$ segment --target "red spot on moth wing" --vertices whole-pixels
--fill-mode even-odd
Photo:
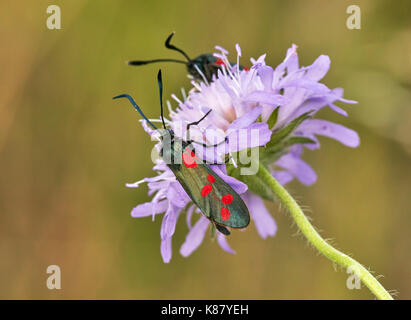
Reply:
[[[207,178],[210,183],[214,183],[215,181],[215,179],[213,175],[210,174],[209,173]]]
[[[206,185],[202,188],[201,193],[202,197],[206,197],[211,191],[212,190],[212,186],[209,184]]]
[[[229,220],[230,214],[230,212],[228,208],[223,207],[222,209],[221,207],[221,216],[222,220]]]
[[[196,168],[197,166],[197,162],[195,160],[195,155],[194,153],[194,157],[191,155],[192,151],[190,151],[191,153],[185,152],[182,154],[182,158],[184,165],[188,168]]]
[[[231,194],[227,194],[223,196],[221,200],[224,203],[222,204],[226,204],[227,205],[232,203],[233,201],[233,196]]]
[[[220,65],[225,65],[225,64],[223,60],[219,58],[219,60],[218,58],[215,62],[215,64]]]

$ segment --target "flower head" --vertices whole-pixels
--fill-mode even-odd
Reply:
[[[209,83],[205,77],[203,82],[192,81],[193,88],[182,102],[174,96],[180,106],[174,111],[170,109],[170,126],[181,139],[187,136],[186,125],[197,121],[209,112],[207,116],[196,126],[190,129],[191,140],[213,144],[220,141],[216,148],[206,148],[193,144],[197,153],[205,160],[213,162],[218,159],[220,164],[210,165],[212,169],[241,196],[247,205],[254,225],[261,237],[275,236],[276,230],[275,221],[265,207],[262,198],[270,199],[255,182],[252,174],[242,175],[243,166],[237,159],[242,150],[258,150],[258,165],[267,166],[281,184],[286,184],[295,178],[305,185],[310,185],[316,181],[317,177],[313,169],[301,158],[304,148],[317,149],[320,145],[316,135],[323,135],[339,141],[347,146],[354,147],[358,146],[359,140],[357,133],[338,124],[313,118],[319,110],[327,106],[338,113],[347,116],[346,112],[334,104],[336,102],[355,103],[357,102],[343,99],[343,89],[331,89],[319,82],[329,70],[330,62],[328,56],[322,55],[309,67],[299,67],[297,46],[293,45],[287,52],[285,59],[275,69],[265,64],[265,54],[255,60],[251,58],[252,68],[240,68],[239,61],[242,49],[236,44],[237,62],[233,65],[228,61],[226,50],[216,47],[221,52],[215,54],[223,66]],[[132,217],[153,216],[164,213],[161,229],[161,252],[164,262],[169,262],[172,254],[172,247],[171,243],[177,221],[182,212],[186,211],[186,222],[189,230],[185,241],[180,249],[182,256],[189,256],[202,242],[210,222],[193,203],[163,159],[158,159],[153,169],[158,172],[157,176],[127,186],[136,187],[143,181],[148,183],[149,193],[153,197],[151,202],[140,204],[132,210]],[[223,234],[217,232],[218,244],[227,252],[234,253]],[[220,161],[229,155],[232,161],[227,165]],[[144,123],[144,128],[150,135],[154,135],[154,131]],[[194,214],[199,218],[193,225],[192,220]]]

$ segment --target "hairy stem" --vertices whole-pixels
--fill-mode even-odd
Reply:
[[[271,174],[263,165],[260,165],[258,175],[271,189],[276,195],[283,205],[287,208],[298,227],[313,247],[316,249],[326,257],[337,264],[345,268],[350,268],[378,299],[385,300],[393,300],[392,296],[387,291],[371,273],[362,265],[352,258],[336,249],[326,242],[315,229],[307,218],[298,204],[288,192]]]

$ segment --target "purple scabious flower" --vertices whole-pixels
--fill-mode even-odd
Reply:
[[[227,140],[228,141],[210,151],[195,145],[196,154],[208,161],[221,160],[227,153],[233,155],[244,149],[258,148],[263,159],[275,178],[283,185],[296,178],[305,185],[311,185],[316,181],[317,177],[313,169],[301,158],[304,148],[313,150],[321,147],[317,135],[330,137],[349,147],[358,147],[359,138],[356,132],[341,125],[313,118],[319,110],[327,106],[343,116],[347,116],[346,112],[333,103],[339,101],[352,104],[356,101],[343,99],[343,90],[339,88],[331,89],[319,82],[329,70],[330,60],[328,56],[322,55],[316,59],[312,65],[305,67],[299,66],[296,44],[289,49],[283,62],[274,68],[265,64],[265,55],[260,56],[257,60],[251,59],[252,68],[240,68],[241,48],[236,44],[237,62],[234,66],[227,59],[228,52],[219,46],[215,48],[221,52],[215,54],[222,66],[210,83],[204,78],[204,82],[192,81],[193,89],[181,100],[173,96],[180,106],[174,111],[170,109],[171,120],[168,124],[180,138],[185,138],[185,125],[197,121],[211,109],[212,111],[199,125],[190,129],[190,136],[192,140],[210,143]],[[153,169],[159,174],[154,177],[145,179],[127,186],[136,187],[143,182],[147,182],[152,201],[137,206],[132,211],[132,217],[155,216],[164,212],[161,229],[161,254],[164,262],[169,263],[172,255],[172,239],[177,221],[182,212],[186,211],[186,223],[189,230],[180,252],[184,257],[188,256],[200,246],[211,223],[193,203],[162,159],[158,159]],[[234,159],[232,164],[211,165],[212,169],[241,196],[247,205],[254,225],[262,238],[275,235],[277,227],[273,218],[266,208],[261,195],[244,182],[250,181],[238,176],[234,177],[227,174],[227,167],[238,168]],[[275,149],[265,148],[280,131],[303,116],[309,111],[311,117],[299,122],[287,136],[292,143],[274,145]],[[217,241],[221,248],[230,253],[234,253],[223,234],[217,231]],[[153,137],[154,131],[143,122],[143,127]],[[198,217],[195,223],[192,222],[194,215]],[[300,137],[306,140],[291,139]]]

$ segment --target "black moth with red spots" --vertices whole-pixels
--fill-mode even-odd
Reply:
[[[171,129],[167,129],[163,117],[162,92],[162,86],[161,69],[158,74],[158,80],[160,95],[161,117],[164,129],[160,130],[146,117],[130,95],[124,94],[114,97],[114,99],[121,98],[127,98],[134,107],[154,130],[158,131],[161,135],[162,146],[160,154],[181,185],[193,202],[201,211],[215,226],[220,232],[226,235],[231,234],[227,228],[243,228],[247,227],[250,221],[250,217],[248,209],[244,202],[231,186],[212,170],[210,166],[197,157],[194,150],[193,143],[199,143],[188,139],[185,141],[177,137]],[[199,121],[187,125],[187,134],[191,125],[197,125],[210,113],[206,113]]]
[[[174,33],[171,33],[165,42],[166,48],[177,51],[183,55],[187,61],[175,59],[161,58],[163,59],[141,60],[135,60],[127,62],[130,65],[137,66],[161,62],[171,62],[185,64],[187,68],[188,73],[195,79],[201,81],[205,79],[211,83],[213,75],[217,76],[218,71],[226,64],[221,59],[217,58],[210,53],[202,54],[197,57],[192,59],[182,50],[176,47],[170,43]],[[247,70],[249,69],[240,65],[239,68],[241,70]],[[230,63],[231,67],[234,64]]]
[[[168,165],[192,201],[199,207],[203,214],[213,222],[218,230],[228,236],[229,232],[225,227],[236,228],[244,228],[248,226],[250,219],[248,209],[241,197],[219,176],[209,166],[196,156],[191,142],[182,140],[174,136],[172,139],[172,148],[162,149],[162,155],[164,159],[178,159],[179,156],[182,161],[176,161]]]

